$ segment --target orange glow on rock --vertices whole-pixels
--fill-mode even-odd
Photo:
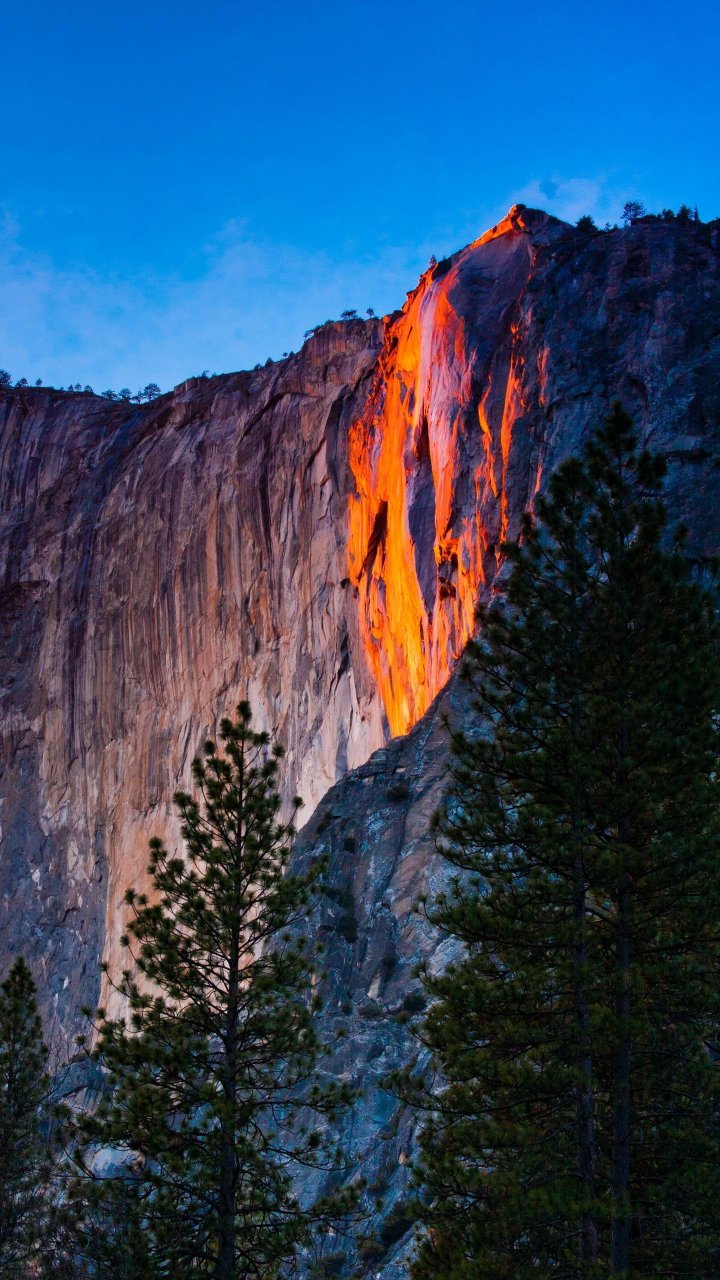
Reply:
[[[364,411],[349,432],[349,462],[356,489],[349,499],[348,576],[357,589],[361,632],[370,667],[381,692],[391,734],[407,733],[445,684],[473,630],[477,598],[496,571],[496,548],[508,530],[508,488],[515,422],[523,413],[522,364],[517,354],[519,335],[507,301],[520,293],[532,269],[533,250],[518,209],[449,262],[426,270],[398,318],[388,319],[374,384]]]

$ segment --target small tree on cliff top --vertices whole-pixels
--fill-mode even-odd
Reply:
[[[553,476],[548,498],[537,502],[537,524],[526,518],[522,544],[506,548],[513,566],[506,601],[481,612],[482,639],[469,650],[466,672],[474,694],[475,728],[453,734],[453,782],[437,824],[441,851],[460,874],[451,891],[430,906],[431,919],[463,946],[463,957],[426,985],[433,1002],[420,1035],[446,1083],[436,1098],[421,1079],[404,1082],[405,1095],[429,1109],[418,1173],[426,1193],[423,1212],[429,1231],[421,1241],[413,1277],[528,1279],[539,1275],[588,1280],[606,1277],[720,1276],[720,1071],[716,1064],[720,965],[719,640],[714,601],[692,582],[682,546],[662,550],[661,460],[637,451],[627,416],[617,407],[581,459],[571,459]]]
[[[98,1013],[99,1035],[94,1055],[106,1069],[109,1095],[92,1116],[80,1122],[86,1171],[92,1173],[92,1153],[102,1146],[114,1149],[115,1174],[91,1182],[90,1199],[127,1223],[134,1248],[146,1254],[127,1273],[181,1277],[207,1273],[221,1280],[273,1276],[327,1213],[345,1210],[347,1202],[321,1203],[303,1213],[292,1192],[291,1173],[298,1163],[325,1168],[332,1154],[322,1136],[323,1120],[347,1099],[344,1089],[320,1086],[312,1077],[321,1048],[314,1029],[309,989],[314,969],[294,928],[306,915],[322,868],[318,864],[302,877],[287,872],[293,825],[280,823],[276,775],[281,748],[269,750],[267,735],[252,732],[248,704],[240,704],[237,722],[221,722],[222,753],[210,742],[192,769],[203,803],[182,792],[175,795],[188,857],[172,856],[158,839],[151,842],[150,868],[155,900],[130,890],[125,898],[133,914],[124,943],[132,949],[140,981],[127,970],[118,986],[128,1004],[128,1017],[114,1021]]]
[[[622,218],[623,222],[627,227],[644,216],[646,212],[645,206],[641,202],[634,200],[630,200],[625,202],[622,213]]]

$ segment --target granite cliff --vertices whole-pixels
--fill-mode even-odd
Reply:
[[[385,741],[381,701],[366,666],[353,610],[349,610],[345,526],[349,492],[346,435],[366,396],[380,341],[380,323],[337,325],[317,335],[298,357],[257,373],[187,383],[148,408],[110,404],[98,398],[45,392],[13,393],[0,402],[3,546],[0,642],[2,649],[2,856],[0,870],[2,951],[29,951],[51,996],[57,1034],[71,1032],[79,1002],[96,999],[98,955],[112,957],[121,928],[121,899],[128,882],[142,880],[149,835],[158,828],[173,833],[171,797],[197,747],[241,696],[250,696],[258,722],[271,728],[288,748],[287,788],[303,793],[309,811],[328,787]]]
[[[443,954],[411,906],[440,873],[427,832],[428,818],[441,792],[446,745],[439,709],[461,717],[464,698],[451,673],[472,627],[475,598],[492,590],[500,546],[557,462],[575,450],[616,397],[632,412],[643,440],[667,456],[670,516],[687,521],[698,565],[720,549],[720,231],[716,225],[642,222],[621,231],[585,234],[539,212],[516,208],[496,227],[456,255],[426,270],[401,311],[380,321],[328,323],[297,354],[257,372],[190,381],[148,406],[110,403],[97,397],[27,389],[0,392],[0,955],[24,951],[36,970],[57,1038],[74,1033],[79,1005],[97,1000],[99,957],[116,958],[123,888],[142,878],[149,834],[176,835],[168,798],[188,777],[192,752],[241,695],[251,697],[257,717],[288,746],[286,783],[307,801],[297,859],[322,846],[330,853],[333,894],[315,921],[328,943],[327,1032],[346,1031],[331,1070],[368,1083],[410,1052],[403,1014],[418,953]],[[390,1099],[372,1088],[348,1122],[347,1138],[371,1182],[393,1198],[401,1193],[412,1133]],[[391,1278],[397,1243],[381,1265]]]

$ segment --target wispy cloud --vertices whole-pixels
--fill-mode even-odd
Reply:
[[[583,215],[590,214],[599,226],[618,220],[625,200],[635,193],[621,192],[613,187],[611,181],[604,177],[566,177],[554,176],[550,178],[532,180],[518,193],[517,199],[532,207],[539,207],[569,222],[574,222]]]
[[[165,388],[205,369],[219,372],[245,368],[300,345],[304,330],[352,306],[362,312],[370,305],[380,312],[399,306],[426,264],[432,245],[387,248],[376,256],[351,259],[349,255],[305,254],[295,246],[271,244],[251,235],[245,225],[230,222],[203,251],[203,271],[191,281],[170,275],[118,279],[101,273],[89,266],[59,267],[49,256],[25,251],[19,226],[8,216],[0,224],[0,364],[16,377],[41,378],[48,384],[89,383],[97,390],[128,385],[133,390],[151,380]]]
[[[0,364],[15,377],[40,378],[47,384],[89,383],[97,390],[127,386],[134,390],[153,380],[165,389],[200,371],[223,372],[246,368],[299,346],[306,329],[352,306],[362,313],[371,305],[379,314],[400,306],[432,253],[452,252],[473,235],[460,233],[455,241],[388,247],[375,254],[354,255],[346,245],[324,253],[306,253],[296,246],[262,240],[244,222],[228,222],[201,251],[201,269],[192,280],[176,274],[147,274],[120,279],[89,264],[61,266],[48,255],[28,250],[16,219],[0,215]],[[508,197],[502,212],[517,199],[571,221],[589,212],[600,225],[617,219],[627,192],[619,193],[605,178],[558,176],[534,179]]]

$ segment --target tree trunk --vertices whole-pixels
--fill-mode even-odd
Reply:
[[[236,1256],[236,1203],[238,1172],[236,1146],[238,1055],[238,1021],[240,997],[241,948],[240,906],[238,900],[233,916],[235,922],[232,929],[227,972],[227,1000],[225,1018],[223,1088],[225,1112],[222,1128],[221,1161],[218,1213],[218,1253],[215,1271],[215,1280],[234,1280]],[[244,756],[239,767],[239,799],[236,820],[237,824],[234,855],[236,880],[235,893],[239,894],[244,848]]]
[[[236,1241],[235,1205],[237,1185],[235,1139],[237,1043],[237,1023],[239,976],[239,943],[235,955],[231,956],[231,969],[228,987],[228,1014],[226,1022],[225,1064],[223,1088],[226,1111],[222,1131],[221,1168],[218,1211],[218,1253],[215,1271],[216,1280],[233,1280],[235,1269]]]
[[[578,1045],[576,1063],[578,1078],[575,1089],[577,1171],[584,1202],[579,1234],[577,1280],[584,1280],[588,1270],[598,1262],[598,1233],[595,1208],[595,1175],[596,1153],[594,1080],[588,993],[587,890],[583,851],[583,825],[579,794],[580,780],[575,777],[572,804],[572,829],[574,849],[573,878],[573,993],[575,1025]],[[580,632],[580,596],[577,584],[577,541],[573,538],[572,622],[573,672],[574,685],[571,722],[574,748],[579,746],[581,714],[578,686],[582,683]]]
[[[618,572],[615,586],[620,639],[617,670],[619,677],[618,763],[616,793],[619,804],[617,834],[618,839],[617,920],[615,952],[615,1015],[617,1034],[613,1095],[613,1216],[611,1238],[611,1274],[625,1276],[630,1272],[630,1133],[631,1111],[630,1086],[631,1054],[631,884],[626,862],[631,836],[631,825],[628,796],[630,745],[630,690],[627,684],[634,650],[630,622],[631,587],[625,556],[631,536],[632,521],[627,516],[625,497],[618,507]],[[623,481],[622,460],[618,458],[618,481]]]
[[[616,973],[617,989],[615,1009],[619,1038],[616,1054],[614,1086],[613,1153],[613,1192],[614,1206],[612,1230],[612,1275],[628,1274],[630,1263],[630,1082],[631,1048],[630,1016],[631,1010],[630,969],[630,886],[627,874],[623,872],[620,882],[618,900],[618,920],[616,946]]]
[[[575,931],[573,962],[574,968],[574,1010],[578,1043],[577,1067],[579,1076],[576,1086],[576,1135],[578,1174],[585,1202],[580,1228],[578,1251],[578,1280],[582,1280],[590,1267],[597,1263],[598,1251],[598,1233],[595,1212],[595,1134],[593,1065],[590,1034],[590,1017],[586,982],[588,954],[585,933],[586,899],[585,879],[581,862],[577,860],[574,869],[574,901],[573,908]]]

